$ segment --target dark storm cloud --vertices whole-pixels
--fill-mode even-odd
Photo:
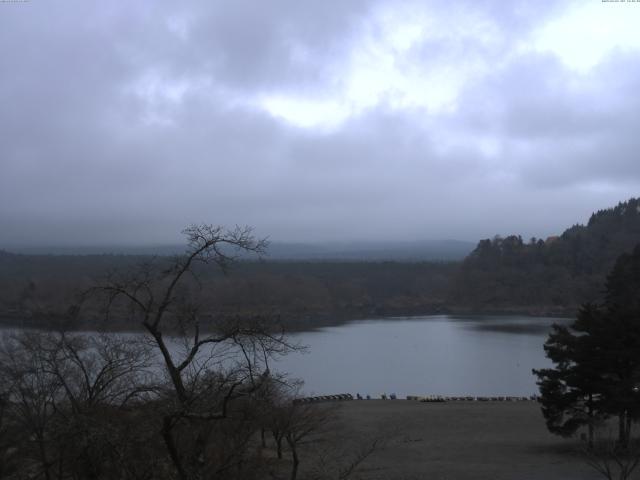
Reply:
[[[533,48],[532,34],[563,11],[559,2],[542,9],[529,2],[470,2],[451,7],[438,2],[246,2],[115,2],[95,4],[74,1],[0,5],[0,41],[8,47],[0,58],[0,132],[0,245],[175,241],[182,226],[194,222],[254,224],[261,234],[292,240],[329,239],[451,237],[475,239],[499,233],[550,234],[636,192],[640,182],[639,141],[634,126],[639,78],[638,52],[613,50],[589,72],[573,72],[555,52]],[[422,20],[429,27],[414,33]]]

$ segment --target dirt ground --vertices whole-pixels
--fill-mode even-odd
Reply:
[[[492,480],[588,480],[603,478],[583,461],[579,453],[580,444],[579,440],[566,440],[548,433],[538,404],[534,402],[465,402],[425,403],[403,400],[365,400],[345,402],[337,409],[338,423],[342,425],[341,436],[346,445],[367,444],[372,438],[383,437],[385,445],[378,448],[360,465],[358,477],[367,479]]]

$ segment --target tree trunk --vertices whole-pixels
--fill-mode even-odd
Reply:
[[[287,442],[290,448],[293,462],[292,465],[291,475],[290,480],[296,480],[299,464],[299,458],[297,452],[295,441],[289,437],[287,437]]]
[[[169,453],[171,459],[178,473],[179,478],[182,480],[189,480],[183,466],[172,435],[172,417],[166,416],[163,421],[162,435]]]
[[[619,427],[618,442],[620,447],[625,449],[628,448],[629,444],[630,437],[629,436],[631,423],[631,419],[626,410],[620,412],[618,417],[619,423]]]
[[[624,436],[625,438],[624,431],[625,425],[624,416],[624,412],[620,412],[618,416],[618,444],[621,446],[625,445],[624,444]]]
[[[278,432],[272,432],[273,437],[276,443],[277,456],[278,460],[283,458],[282,451],[282,441],[283,435]]]
[[[593,449],[594,443],[593,445],[594,439],[594,421],[593,402],[593,398],[592,394],[589,394],[588,407],[589,424],[588,427],[588,447],[590,450]]]
[[[180,371],[178,369],[175,365],[163,338],[162,332],[152,326],[145,323],[143,325],[150,333],[154,337],[156,344],[160,350],[163,357],[166,368],[179,400],[183,405],[187,400],[187,395]]]
[[[44,472],[45,480],[51,480],[51,477],[49,463],[47,456],[44,438],[40,435],[37,436],[39,451]]]

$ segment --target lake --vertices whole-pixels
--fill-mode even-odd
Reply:
[[[271,369],[304,380],[303,395],[316,395],[350,393],[378,397],[383,393],[395,393],[399,396],[418,395],[529,396],[538,392],[531,370],[552,365],[544,354],[543,345],[553,322],[567,324],[571,319],[516,316],[468,316],[434,315],[426,316],[354,321],[342,325],[289,335],[292,341],[308,347],[306,352],[290,354],[271,364]]]
[[[544,355],[543,344],[553,323],[568,323],[570,319],[510,316],[461,316],[439,315],[432,316],[355,321],[343,325],[292,335],[295,340],[308,347],[308,352],[288,355],[274,364],[274,369],[305,380],[304,393],[310,395],[316,394],[357,393],[378,397],[382,393],[395,393],[400,396],[411,395],[531,395],[538,392],[531,370],[552,365]]]

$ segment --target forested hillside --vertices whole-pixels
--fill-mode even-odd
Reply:
[[[450,303],[480,310],[509,310],[527,308],[532,312],[572,312],[581,302],[601,298],[605,276],[620,254],[631,251],[640,241],[640,199],[633,198],[612,208],[601,210],[593,214],[586,225],[574,225],[559,236],[543,240],[533,238],[526,242],[519,236],[497,237],[480,241],[475,249],[465,260],[453,280]]]
[[[282,320],[291,328],[307,328],[348,319],[396,315],[416,315],[443,312],[455,313],[512,312],[573,315],[581,302],[597,300],[603,291],[605,277],[619,255],[632,250],[640,241],[640,199],[632,199],[615,207],[594,213],[586,225],[575,225],[557,237],[525,241],[519,236],[481,240],[471,254],[462,262],[282,261],[239,261],[226,276],[214,269],[202,273],[202,282],[193,294],[199,296],[203,316],[224,315],[265,315]],[[77,299],[77,293],[90,287],[111,271],[127,272],[144,262],[168,262],[170,257],[142,255],[35,255],[13,254],[0,251],[0,323],[43,325],[61,317]],[[110,326],[116,329],[129,328],[117,318],[110,318]],[[99,317],[99,311],[96,305],[94,318],[84,317],[86,328]]]
[[[201,272],[201,283],[192,294],[200,296],[201,312],[206,318],[215,315],[263,315],[279,319],[293,329],[306,328],[347,319],[377,316],[434,313],[443,309],[452,275],[459,264],[442,262],[310,262],[242,261],[232,267],[228,275],[224,275],[214,268]],[[18,255],[0,252],[0,322],[16,324],[39,324],[64,317],[68,307],[76,301],[78,293],[88,288],[113,271],[126,272],[145,262],[167,263],[171,257],[112,255],[61,256],[49,255]],[[131,327],[112,317],[109,321],[111,327],[118,329]],[[85,317],[88,326],[99,317],[96,307],[94,319]]]

